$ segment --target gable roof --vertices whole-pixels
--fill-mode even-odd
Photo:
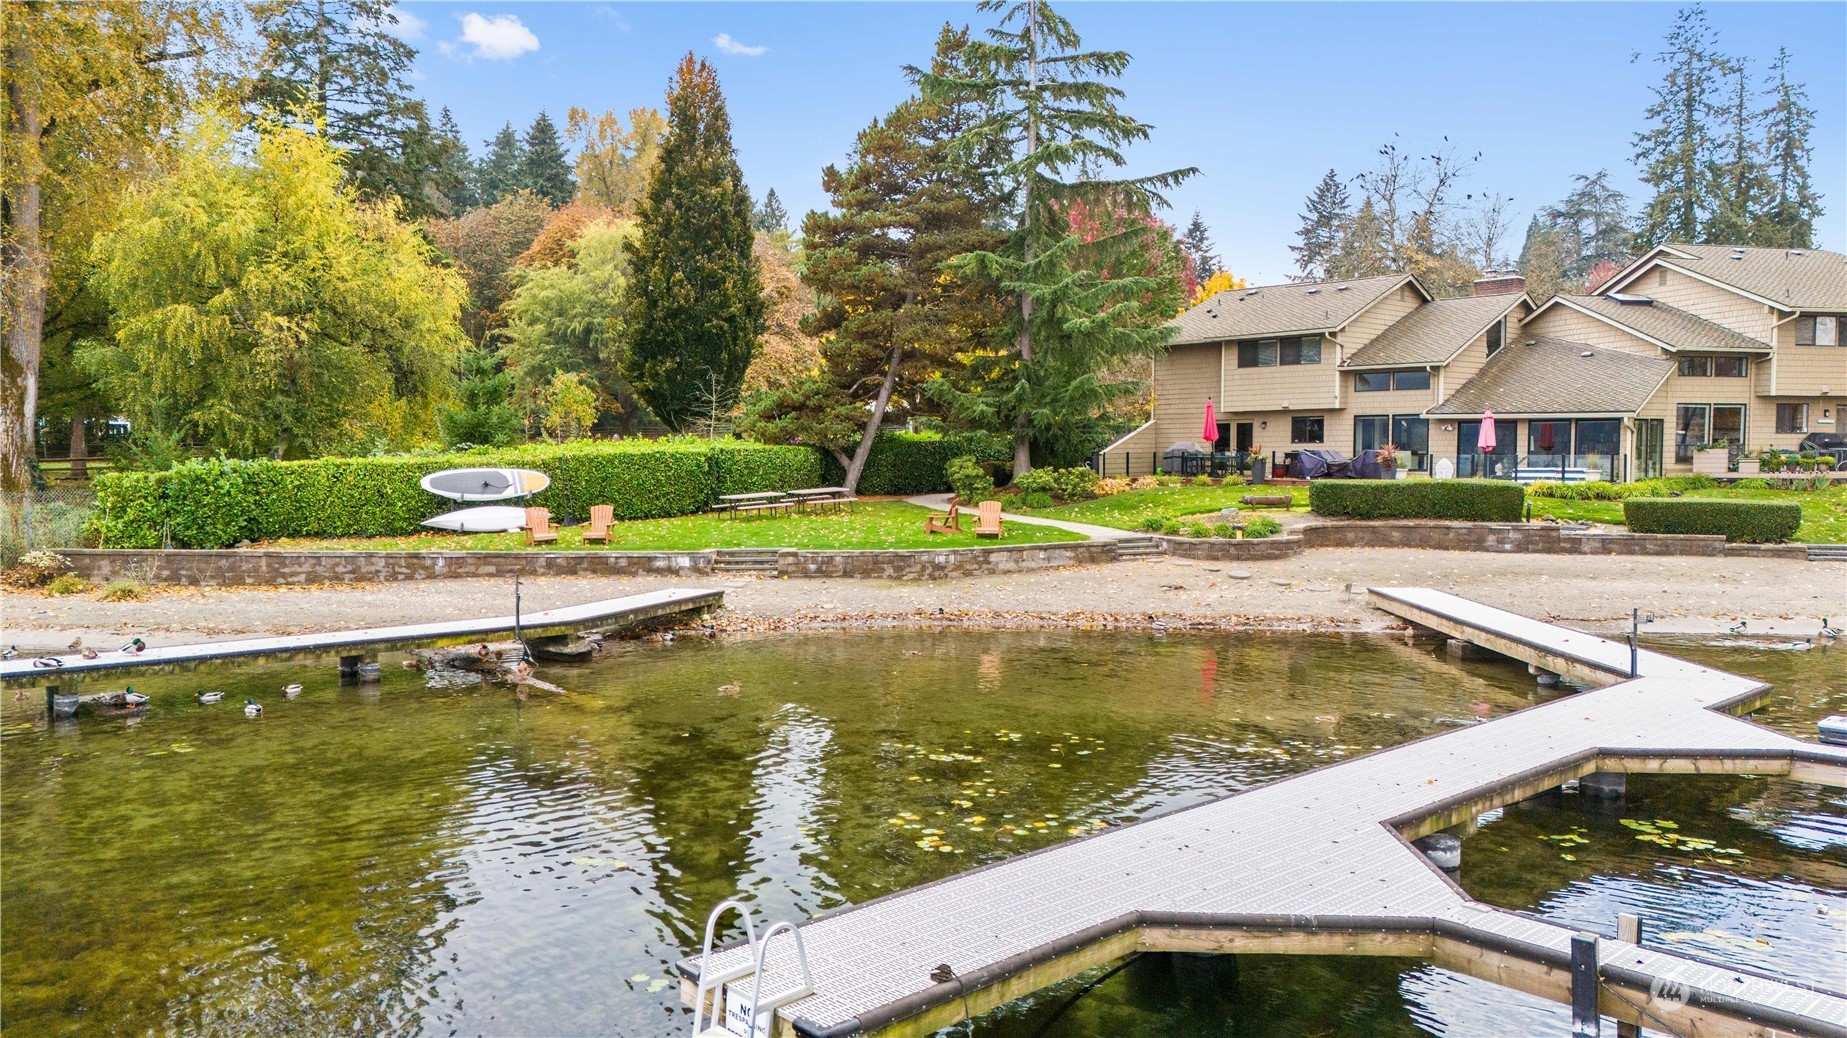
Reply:
[[[1781,310],[1847,310],[1847,255],[1820,249],[1783,249],[1671,243],[1656,247],[1612,278],[1599,291],[1603,294],[1618,291],[1656,264],[1731,290]]]
[[[1533,318],[1554,306],[1563,306],[1630,333],[1671,352],[1685,350],[1767,354],[1772,349],[1769,344],[1669,305],[1637,296],[1625,296],[1629,303],[1606,295],[1582,296],[1554,296]]]
[[[1227,290],[1214,295],[1183,312],[1169,324],[1178,330],[1169,345],[1252,338],[1336,332],[1374,303],[1408,281],[1428,300],[1429,295],[1410,274],[1399,274],[1346,281],[1308,282]]]
[[[1477,417],[1486,409],[1500,415],[1632,414],[1641,408],[1676,368],[1675,361],[1547,337],[1510,343],[1489,359],[1480,371],[1443,402],[1426,413],[1431,416]]]
[[[1436,299],[1420,306],[1390,326],[1348,358],[1341,367],[1356,368],[1444,364],[1522,301],[1530,302],[1523,293]]]

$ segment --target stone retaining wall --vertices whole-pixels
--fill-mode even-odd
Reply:
[[[1178,557],[1208,561],[1249,561],[1286,558],[1299,554],[1305,549],[1304,539],[1297,535],[1280,535],[1262,539],[1237,539],[1165,537],[1159,539],[1167,552]]]
[[[778,574],[787,577],[878,578],[904,580],[928,580],[1104,563],[1116,560],[1116,545],[1108,540],[933,550],[847,551],[784,550],[778,553]]]
[[[208,586],[274,586],[327,583],[366,583],[466,577],[557,576],[629,576],[653,574],[700,575],[711,573],[713,552],[407,552],[381,551],[187,550],[60,549],[78,574],[92,581],[129,580],[145,583]]]

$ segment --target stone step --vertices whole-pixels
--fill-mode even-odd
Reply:
[[[1121,539],[1115,542],[1118,557],[1141,557],[1165,554],[1165,550],[1158,541],[1149,537],[1139,537]]]
[[[1824,561],[1847,562],[1847,544],[1809,544],[1808,549],[1808,561]]]
[[[776,572],[778,568],[778,549],[722,549],[714,553],[713,570],[724,572]]]

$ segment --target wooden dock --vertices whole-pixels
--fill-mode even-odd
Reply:
[[[1293,776],[1244,793],[1065,843],[809,920],[798,926],[812,971],[805,994],[774,1008],[774,1032],[818,1038],[858,1034],[927,1034],[1133,951],[1394,955],[1413,958],[1571,1004],[1574,930],[1474,901],[1407,842],[1592,772],[1745,773],[1847,785],[1847,750],[1794,739],[1731,716],[1764,694],[1760,683],[1647,651],[1638,652],[1632,679],[1630,647],[1426,589],[1386,588],[1371,590],[1375,605],[1413,622],[1599,687],[1497,719]],[[1804,981],[1714,965],[1602,936],[1595,941],[1598,1010],[1619,1020],[1687,1035],[1847,1035],[1847,999],[1838,976]],[[803,990],[790,937],[770,939],[763,991]],[[749,949],[735,946],[713,956],[712,970],[738,999],[751,997]],[[701,965],[696,954],[679,962],[684,1001],[692,1003]]]
[[[289,636],[245,639],[145,649],[137,654],[106,650],[91,660],[72,654],[58,656],[63,666],[46,669],[25,658],[0,663],[0,688],[68,685],[125,670],[179,670],[234,659],[339,656],[344,673],[349,662],[376,658],[379,652],[468,644],[519,632],[529,639],[626,628],[661,617],[709,611],[723,605],[722,590],[670,589],[578,605],[514,615]]]

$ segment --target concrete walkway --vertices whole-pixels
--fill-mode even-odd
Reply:
[[[1117,540],[1141,538],[1148,535],[1114,528],[1018,514],[1002,511],[1002,520],[1009,522],[1052,527],[1085,535],[1093,540]],[[907,503],[937,511],[948,511],[950,494],[934,494],[905,498]]]

